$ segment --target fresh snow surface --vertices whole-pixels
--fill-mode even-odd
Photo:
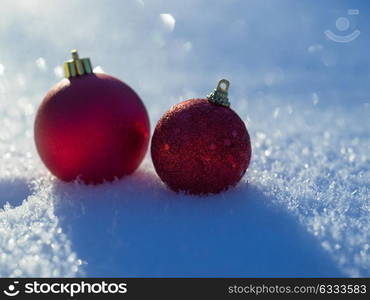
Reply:
[[[314,4],[310,1],[235,1],[218,0],[209,7],[209,1],[74,1],[69,7],[62,1],[5,1],[0,12],[0,277],[93,276],[245,276],[249,277],[284,276],[370,276],[370,119],[369,34],[369,6],[359,1],[348,7],[336,1]],[[230,98],[232,107],[245,121],[251,136],[253,152],[250,167],[238,186],[218,195],[199,197],[173,193],[160,181],[153,168],[149,154],[135,174],[120,180],[95,186],[61,182],[49,173],[39,159],[33,141],[33,122],[37,108],[47,90],[62,77],[61,63],[69,57],[69,50],[76,47],[82,57],[89,56],[97,70],[119,77],[133,87],[142,98],[148,110],[153,128],[161,115],[172,105],[188,98],[205,96],[223,76],[231,81]],[[361,14],[351,20],[353,28],[361,30],[361,36],[349,43],[336,43],[325,37],[324,31],[330,28],[335,32],[335,19],[347,14],[347,8],[357,8]],[[82,13],[85,17],[83,24],[76,24]]]

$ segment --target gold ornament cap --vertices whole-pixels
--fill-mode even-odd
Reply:
[[[92,68],[92,66],[89,58],[80,58],[76,49],[75,49],[71,51],[72,59],[64,62],[64,67],[65,77],[68,78],[73,77],[80,76],[93,73]]]
[[[207,94],[207,99],[212,103],[223,106],[228,107],[230,107],[230,103],[228,97],[228,91],[230,84],[229,80],[223,79],[218,82],[218,83],[217,87],[208,95]]]

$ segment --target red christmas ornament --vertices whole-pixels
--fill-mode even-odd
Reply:
[[[110,181],[131,173],[139,166],[146,152],[149,139],[149,120],[145,107],[136,93],[127,85],[118,79],[105,74],[93,74],[89,58],[79,59],[76,50],[72,51],[73,60],[65,62],[64,67],[67,78],[55,85],[46,95],[37,112],[34,130],[35,141],[38,152],[43,162],[54,175],[65,181],[69,181],[79,178],[87,183],[100,183],[106,180]]]
[[[156,171],[161,179],[174,191],[183,191],[193,194],[217,193],[237,184],[245,173],[251,157],[251,147],[249,134],[244,123],[240,118],[229,106],[227,94],[229,82],[223,79],[219,83],[216,89],[205,99],[193,99],[182,102],[174,106],[164,114],[157,124],[152,138],[151,149],[152,160]]]

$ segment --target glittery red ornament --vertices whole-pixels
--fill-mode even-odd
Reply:
[[[149,122],[146,110],[138,95],[126,84],[114,77],[104,74],[93,74],[89,59],[79,59],[77,53],[73,51],[74,59],[65,63],[66,78],[54,86],[46,95],[38,110],[35,122],[34,133],[36,146],[41,159],[51,172],[62,180],[69,181],[79,178],[87,183],[100,183],[106,180],[110,181],[131,173],[139,166],[146,152],[149,139]]]
[[[193,194],[217,193],[237,184],[245,173],[251,157],[251,147],[249,134],[244,123],[240,118],[229,106],[227,92],[229,84],[228,80],[221,80],[215,90],[205,99],[193,99],[182,102],[174,106],[164,114],[157,124],[152,138],[151,151],[152,158],[155,169],[161,179],[174,191],[183,191]]]

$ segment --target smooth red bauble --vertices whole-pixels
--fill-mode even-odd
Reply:
[[[251,147],[249,134],[244,123],[236,113],[230,108],[214,104],[205,99],[192,99],[180,103],[174,106],[162,116],[157,125],[152,138],[151,151],[152,158],[155,169],[161,179],[174,191],[184,191],[191,194],[198,194],[217,193],[237,184],[245,173],[251,159]]]
[[[136,93],[126,84],[114,77],[104,74],[89,74],[63,80],[54,86],[46,95],[37,112],[34,130],[35,143],[40,157],[49,170],[56,176],[65,181],[71,181],[78,178],[87,183],[100,183],[104,181],[110,181],[131,173],[138,167],[145,155],[148,146],[150,127],[148,116],[145,107]]]

